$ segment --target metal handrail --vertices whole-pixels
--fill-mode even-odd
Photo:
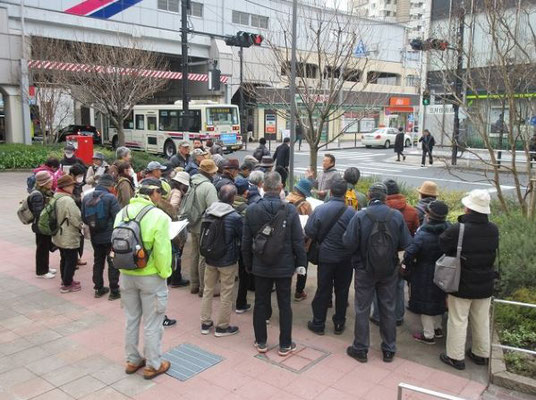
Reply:
[[[465,399],[451,395],[431,390],[404,383],[399,383],[398,388],[398,395],[397,400],[402,400],[403,389],[406,389],[412,391],[430,396],[433,396],[441,399],[448,400],[465,400]]]

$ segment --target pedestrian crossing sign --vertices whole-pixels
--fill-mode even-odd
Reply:
[[[365,57],[367,54],[366,48],[362,40],[360,39],[354,51],[354,55],[357,57]]]

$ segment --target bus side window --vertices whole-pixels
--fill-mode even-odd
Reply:
[[[155,131],[156,129],[157,124],[157,120],[156,116],[148,116],[147,118],[147,122],[148,130],[151,131]]]
[[[200,132],[201,128],[201,111],[199,110],[193,110],[192,113],[193,113],[192,124],[189,130],[191,132]]]
[[[126,129],[133,129],[134,125],[133,116],[132,111],[128,116],[123,122],[123,128]]]
[[[142,115],[135,115],[136,126],[136,130],[144,130],[145,128],[144,117],[146,116]]]

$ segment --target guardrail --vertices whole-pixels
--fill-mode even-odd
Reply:
[[[430,396],[433,396],[440,399],[449,400],[467,400],[462,398],[447,394],[431,390],[404,383],[399,383],[398,388],[398,393],[397,400],[402,400],[403,389],[423,394]]]
[[[492,375],[491,364],[492,354],[493,348],[498,348],[511,351],[516,351],[536,356],[536,351],[520,348],[504,345],[499,343],[495,344],[493,342],[493,334],[495,318],[495,303],[525,307],[532,308],[536,309],[536,304],[525,303],[521,302],[498,299],[492,298],[492,311],[490,327],[490,358],[488,364],[488,382],[491,382]]]

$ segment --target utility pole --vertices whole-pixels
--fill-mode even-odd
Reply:
[[[295,99],[296,87],[295,83],[296,77],[296,69],[297,23],[297,0],[293,0],[292,15],[292,28],[291,51],[291,73],[289,89],[290,103],[290,146],[289,169],[289,187],[291,191],[294,186],[294,152],[296,137],[296,104]]]
[[[21,53],[20,66],[21,70],[20,81],[22,115],[23,139],[24,144],[28,145],[32,145],[31,130],[31,121],[30,110],[28,102],[29,90],[29,76],[26,44],[25,23],[25,5],[24,0],[22,0],[20,5],[21,19]]]
[[[459,101],[462,97],[462,81],[461,76],[463,72],[463,59],[464,37],[465,13],[465,8],[464,1],[462,0],[460,4],[459,15],[459,23],[457,35],[457,63],[455,77],[455,98],[453,103],[454,119],[451,164],[456,166],[457,162],[457,154],[460,131],[459,106]]]
[[[190,0],[181,0],[181,25],[182,65],[182,92],[183,126],[183,130],[189,131],[190,127],[189,98],[188,63],[188,16],[187,14],[190,7]]]
[[[240,84],[239,89],[240,90],[239,95],[240,123],[242,136],[244,141],[244,136],[245,138],[245,145],[244,143],[245,150],[247,150],[248,140],[247,134],[248,135],[245,117],[246,113],[244,101],[243,84],[243,47],[239,47],[239,60],[240,64],[239,75]],[[245,136],[244,135],[245,131]]]

